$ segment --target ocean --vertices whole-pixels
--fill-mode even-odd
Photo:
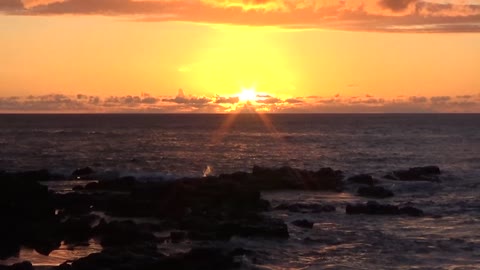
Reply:
[[[15,171],[46,169],[57,174],[68,176],[76,168],[91,167],[99,180],[134,175],[137,179],[151,181],[174,180],[181,177],[197,177],[242,171],[250,172],[254,165],[276,168],[283,166],[312,170],[328,167],[343,171],[346,177],[366,172],[381,180],[381,185],[393,191],[396,195],[381,202],[397,204],[410,204],[421,208],[427,215],[420,217],[348,216],[343,209],[347,203],[368,201],[355,195],[355,186],[350,186],[342,193],[288,191],[282,192],[269,192],[261,195],[275,205],[286,203],[328,203],[336,206],[337,211],[330,213],[289,213],[274,211],[267,214],[284,220],[289,224],[293,220],[306,218],[315,222],[314,229],[307,231],[289,225],[290,238],[280,243],[272,240],[261,241],[241,238],[231,240],[260,253],[258,261],[251,264],[264,269],[480,269],[480,114],[72,114],[0,115],[0,170]],[[442,169],[441,183],[423,181],[407,182],[382,179],[385,174],[394,170],[434,164]],[[43,261],[57,262],[54,257]],[[35,257],[39,264],[43,264],[41,258]]]

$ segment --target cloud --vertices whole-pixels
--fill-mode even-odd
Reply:
[[[405,10],[412,4],[418,2],[417,0],[380,0],[379,2],[381,6],[392,11],[396,12]]]
[[[298,104],[305,103],[303,102],[305,101],[300,98],[288,98],[290,99],[286,99],[285,102],[291,104]]]
[[[197,97],[193,96],[189,97],[186,97],[182,89],[179,89],[177,96],[174,98],[166,99],[162,99],[163,102],[167,102],[181,104],[187,104],[195,106],[202,106],[207,104],[211,102],[212,100],[208,98],[204,97]]]
[[[272,104],[281,103],[282,101],[281,99],[273,97],[270,97],[268,98],[257,100],[257,103],[268,104]]]
[[[215,101],[215,103],[220,104],[234,104],[239,102],[239,97],[217,97]]]
[[[419,97],[415,96],[411,96],[413,97],[409,97],[409,101],[413,103],[424,103],[428,101],[428,99],[427,98],[422,96]]]
[[[451,97],[447,96],[433,96],[435,97],[431,97],[430,99],[432,103],[444,103],[451,100]]]
[[[61,15],[66,14],[122,16],[141,21],[179,21],[226,24],[266,26],[276,26],[286,28],[311,28],[334,29],[354,31],[408,32],[480,32],[480,3],[476,1],[452,1],[448,2],[437,0],[306,0],[299,1],[289,0],[190,0],[186,1],[176,0],[23,0],[0,0],[0,12],[18,15]]]
[[[23,10],[23,2],[22,4],[21,0],[1,0],[0,3],[0,14],[3,10],[5,12],[14,11]]]
[[[156,97],[148,94],[102,97],[93,95],[79,94],[70,96],[61,94],[56,94],[20,97],[16,96],[8,97],[0,97],[0,112],[20,112],[24,113],[31,112],[106,112],[145,113],[149,112],[162,113],[177,113],[181,112],[190,113],[200,112],[205,113],[219,113],[242,110],[247,105],[238,101],[238,97],[224,97],[218,96],[210,98],[199,96],[186,95],[180,90],[176,97]],[[412,96],[389,99],[372,96],[351,97],[340,95],[329,97],[299,97],[283,99],[272,96],[268,98],[258,100],[248,105],[249,108],[254,108],[259,111],[286,113],[294,112],[311,113],[410,113],[445,112],[480,113],[480,95],[437,96],[427,97]]]

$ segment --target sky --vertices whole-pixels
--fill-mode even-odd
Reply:
[[[14,113],[57,112],[61,113],[146,112],[163,113],[190,112],[213,113],[252,111],[291,113],[344,113],[480,112],[480,0],[165,0],[0,0],[0,113]]]

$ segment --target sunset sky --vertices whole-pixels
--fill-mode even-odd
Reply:
[[[238,111],[250,107],[258,111],[279,112],[480,112],[480,0],[205,0],[0,0],[0,112],[223,112]]]

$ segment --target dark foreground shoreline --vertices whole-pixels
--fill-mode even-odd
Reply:
[[[211,243],[227,243],[233,237],[272,239],[280,243],[289,237],[289,226],[295,226],[309,231],[315,224],[307,219],[296,220],[290,224],[264,214],[270,211],[283,211],[313,213],[344,211],[348,215],[394,215],[416,217],[424,215],[423,211],[411,205],[393,205],[372,201],[362,204],[348,204],[344,210],[327,204],[285,204],[273,206],[261,196],[261,192],[279,190],[311,190],[329,192],[349,192],[375,201],[394,196],[393,192],[378,185],[383,180],[367,175],[358,175],[345,179],[343,172],[326,167],[316,171],[301,170],[288,167],[274,168],[254,167],[251,173],[241,172],[198,178],[184,178],[172,181],[141,182],[130,176],[108,181],[86,182],[85,186],[77,186],[69,193],[55,193],[40,183],[44,181],[66,180],[45,170],[10,173],[0,171],[0,210],[3,220],[0,225],[0,261],[17,255],[22,247],[30,248],[41,254],[46,255],[59,248],[62,242],[72,247],[84,245],[91,239],[97,239],[102,247],[102,251],[74,261],[64,263],[53,269],[235,269],[244,266],[243,257],[255,262],[256,253],[239,245],[216,245]],[[433,166],[427,166],[392,172],[383,178],[398,181],[424,181],[439,182],[440,168]],[[157,244],[164,241],[174,243],[191,242],[200,243],[187,252],[172,254],[165,254],[158,251]],[[92,179],[93,169],[83,168],[73,172],[69,179]],[[28,261],[10,266],[0,266],[0,269],[34,269]],[[92,212],[102,212],[109,216],[127,218],[122,221],[108,221]],[[133,218],[149,218],[153,223],[134,223]],[[166,236],[158,236],[162,232],[171,232]]]

